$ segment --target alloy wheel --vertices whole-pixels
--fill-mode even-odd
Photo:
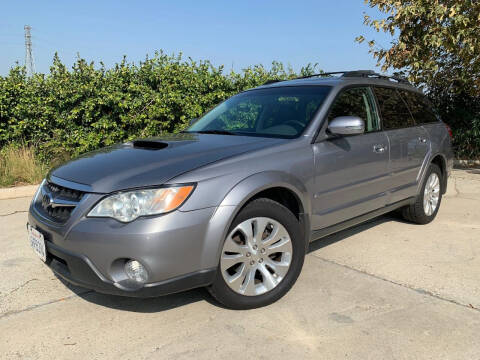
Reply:
[[[255,296],[263,294],[275,288],[285,277],[290,267],[292,259],[292,243],[291,238],[284,226],[276,220],[264,217],[255,217],[242,222],[235,227],[226,238],[222,251],[220,265],[222,276],[228,286],[237,293],[247,296]]]
[[[424,197],[423,201],[424,211],[427,216],[431,216],[435,211],[438,205],[440,192],[440,182],[439,178],[437,174],[432,172],[427,180],[424,191]]]

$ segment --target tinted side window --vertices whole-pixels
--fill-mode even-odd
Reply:
[[[416,126],[407,106],[396,89],[392,88],[374,87],[374,92],[377,98],[380,108],[380,112],[384,130]]]
[[[333,104],[328,117],[328,122],[339,116],[356,116],[362,118],[365,122],[365,128],[366,132],[379,130],[379,124],[378,117],[372,96],[369,88],[352,88],[343,91],[335,100]]]
[[[401,93],[403,97],[406,101],[414,118],[416,123],[419,124],[437,122],[438,120],[435,114],[432,109],[432,107],[427,98],[422,94],[404,90],[402,90]]]

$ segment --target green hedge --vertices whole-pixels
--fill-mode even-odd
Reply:
[[[0,78],[0,148],[13,143],[20,143],[40,149],[38,153],[43,161],[61,160],[91,150],[133,138],[155,136],[184,129],[190,119],[197,117],[221,101],[238,92],[261,84],[270,79],[284,79],[311,74],[318,71],[315,64],[306,66],[297,74],[290,68],[286,68],[280,63],[274,62],[269,70],[260,65],[250,67],[240,72],[225,71],[223,67],[216,67],[207,61],[196,62],[189,58],[185,59],[180,56],[170,56],[160,52],[138,64],[127,63],[126,59],[108,70],[102,63],[99,67],[79,58],[70,70],[55,56],[49,74],[37,74],[27,78],[24,67],[18,66],[12,68],[8,75]],[[454,144],[458,158],[480,158],[480,101],[460,95],[446,95],[439,91],[431,91],[433,100],[455,133]]]
[[[460,159],[480,159],[480,97],[476,97],[469,95],[465,92],[454,92],[442,87],[432,87],[428,93],[443,120],[452,128],[453,136],[453,145],[456,157]]]
[[[27,77],[24,67],[16,66],[4,77],[0,77],[0,148],[7,144],[19,142],[39,148],[44,160],[67,157],[136,137],[158,136],[163,133],[180,131],[186,127],[190,119],[197,117],[221,101],[242,90],[260,85],[269,79],[283,79],[314,73],[316,66],[308,65],[297,74],[275,61],[269,71],[262,66],[254,66],[237,73],[233,71],[226,73],[222,67],[216,67],[206,60],[198,62],[178,56],[170,56],[160,52],[138,64],[127,63],[126,59],[109,70],[102,64],[98,67],[79,58],[70,70],[55,56],[49,73]]]

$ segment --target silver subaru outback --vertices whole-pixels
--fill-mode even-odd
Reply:
[[[367,70],[325,74],[287,81],[273,82],[238,94],[223,102],[196,121],[183,133],[164,137],[132,141],[88,153],[51,171],[39,188],[30,206],[27,228],[32,248],[54,272],[69,282],[104,293],[143,297],[157,296],[205,286],[218,301],[229,308],[246,309],[267,305],[282,297],[294,284],[301,270],[309,242],[399,208],[406,220],[425,225],[434,219],[439,209],[453,161],[449,128],[437,117],[423,94],[402,79],[383,76]]]

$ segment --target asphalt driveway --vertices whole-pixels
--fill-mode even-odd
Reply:
[[[0,201],[0,358],[13,359],[21,358],[156,359],[211,359],[216,358],[227,359],[331,359],[480,359],[480,170],[456,171],[449,182],[449,188],[437,218],[433,223],[423,226],[406,223],[393,216],[385,216],[313,243],[298,282],[287,296],[269,307],[247,311],[233,311],[220,308],[202,289],[155,299],[134,299],[103,295],[63,284],[34,254],[26,240],[26,212],[30,198],[20,198]]]

